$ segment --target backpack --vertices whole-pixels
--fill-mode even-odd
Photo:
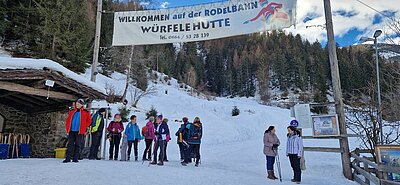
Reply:
[[[141,131],[143,136],[147,137],[148,135],[149,137],[149,130],[147,126],[148,125],[146,125],[142,127]]]
[[[201,139],[202,128],[200,124],[199,126],[194,126],[193,135],[193,137],[196,137],[197,139]]]

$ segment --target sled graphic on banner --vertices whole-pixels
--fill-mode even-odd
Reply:
[[[295,24],[296,4],[296,0],[232,0],[230,1],[167,9],[139,11],[116,12],[114,15],[114,23],[113,46],[136,45],[143,45],[169,43],[190,42],[215,39],[279,29],[287,28]]]

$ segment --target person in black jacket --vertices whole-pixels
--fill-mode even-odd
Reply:
[[[94,159],[100,160],[100,158],[98,156],[98,150],[100,145],[104,127],[104,118],[106,111],[106,109],[105,108],[101,108],[93,115],[91,124],[90,129],[92,137],[92,141],[90,150],[89,159],[90,160],[96,160]]]
[[[189,149],[188,140],[188,130],[186,127],[189,122],[187,117],[182,118],[182,120],[183,123],[175,134],[177,137],[177,143],[179,147],[180,151],[180,158],[182,165],[186,164],[184,162],[186,158],[186,154],[188,149]],[[190,158],[189,156],[188,158]]]

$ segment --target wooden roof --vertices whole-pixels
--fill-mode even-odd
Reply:
[[[65,76],[63,73],[44,68],[45,69],[0,69],[0,103],[5,105],[10,106],[28,113],[51,112],[66,110],[71,104],[73,102],[80,98],[92,100],[106,99],[106,95],[90,87]],[[55,82],[54,86],[49,88],[45,84],[46,80],[51,80]]]

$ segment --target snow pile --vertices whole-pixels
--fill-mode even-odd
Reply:
[[[384,58],[387,59],[391,59],[396,57],[400,57],[400,54],[392,51],[387,50],[383,50],[382,52],[381,50],[379,55]]]
[[[65,76],[85,85],[94,89],[104,94],[106,93],[105,90],[104,86],[94,83],[87,79],[71,71],[60,64],[48,59],[41,59],[21,58],[0,57],[0,69],[6,70],[7,69],[42,69],[47,68],[56,71],[60,72],[65,75]]]
[[[0,47],[0,57],[11,57],[11,54],[8,52],[2,47]]]

